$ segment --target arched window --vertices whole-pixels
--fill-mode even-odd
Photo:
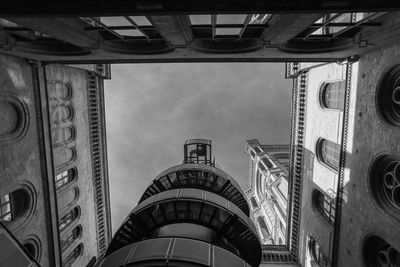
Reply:
[[[61,240],[61,247],[62,251],[63,251],[67,250],[69,246],[70,246],[80,237],[82,232],[82,228],[81,225],[78,225],[72,230],[70,234]]]
[[[262,217],[258,217],[257,220],[257,222],[260,228],[262,235],[263,238],[266,238],[270,236],[270,234],[266,224],[263,218]]]
[[[91,267],[95,266],[95,265],[97,261],[97,259],[94,255],[89,262],[86,267]]]
[[[397,250],[380,237],[374,235],[369,237],[364,241],[363,255],[366,267],[385,266],[400,266],[400,254],[398,250]]]
[[[263,176],[259,169],[257,169],[256,176],[256,190],[258,198],[261,201],[263,199],[264,191]]]
[[[326,219],[329,223],[334,224],[335,216],[335,201],[331,198],[320,191],[316,189],[313,192],[313,196],[312,194],[314,208]]]
[[[67,190],[60,191],[57,195],[57,202],[58,210],[62,212],[66,209],[68,209],[78,200],[79,196],[79,188],[77,187],[73,187],[75,188],[70,188]]]
[[[23,243],[23,246],[26,252],[29,253],[30,256],[37,261],[39,261],[40,257],[40,251],[41,253],[40,245],[40,241],[36,238],[34,239],[30,238]]]
[[[321,249],[321,247],[317,241],[312,237],[308,237],[308,245],[307,243],[308,249],[309,255],[310,255],[313,266],[322,266],[320,267],[326,266],[326,258],[322,252]]]
[[[17,190],[12,192],[13,193],[6,194],[0,197],[0,221],[6,224],[16,220],[19,217],[23,215],[28,208],[29,204],[29,197],[26,191],[22,189]]]
[[[56,167],[56,168],[64,165],[67,164],[75,159],[76,155],[76,151],[74,147],[70,148],[62,147],[57,147],[53,149],[53,156],[54,164]]]
[[[399,84],[400,72],[400,63],[387,70],[381,75],[376,92],[376,107],[380,118],[387,124],[391,126],[400,126],[400,88]]]
[[[50,118],[52,123],[59,123],[72,120],[73,114],[73,109],[71,105],[56,105],[50,107]]]
[[[60,232],[64,230],[65,229],[77,219],[79,215],[79,207],[75,207],[75,208],[69,211],[68,213],[61,217],[59,224],[59,228]]]
[[[83,253],[83,245],[81,242],[65,259],[63,262],[63,267],[67,267],[71,266],[74,261]]]
[[[322,138],[317,141],[316,152],[318,160],[332,169],[336,171],[340,170],[339,169],[340,152],[341,148],[339,144],[338,144]]]
[[[64,171],[56,175],[55,180],[57,190],[58,189],[59,189],[71,182],[77,177],[77,171],[75,168],[71,168],[69,169]]]
[[[254,209],[258,207],[257,203],[254,197],[251,197],[250,200],[253,210]]]
[[[332,82],[324,83],[322,86],[320,90],[320,103],[322,107],[326,108],[343,110],[346,86],[346,82],[344,81],[334,81],[336,82]]]
[[[73,127],[72,126],[69,126],[65,127],[57,127],[53,128],[51,132],[52,134],[52,140],[53,146],[55,146],[60,145],[73,140],[75,135],[75,131]]]
[[[369,183],[370,191],[374,199],[380,207],[395,218],[400,219],[400,158],[396,156],[386,154],[378,156],[373,162],[370,169],[369,178]]]
[[[49,82],[47,86],[48,90],[49,99],[54,100],[61,100],[65,101],[70,99],[72,95],[72,89],[70,84],[68,83],[57,81],[52,81],[54,82]]]

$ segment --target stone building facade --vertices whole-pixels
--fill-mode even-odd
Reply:
[[[298,122],[293,141],[298,152],[302,178],[301,200],[300,243],[303,252],[299,256],[299,263],[303,266],[387,266],[398,266],[400,262],[399,224],[398,177],[396,173],[399,160],[399,150],[397,140],[399,136],[397,98],[399,74],[399,46],[395,45],[360,57],[352,62],[317,64],[287,63],[288,76],[294,79],[294,98],[298,107],[294,112],[294,121]]]
[[[244,189],[248,200],[250,204],[253,220],[256,225],[263,245],[283,245],[287,243],[287,233],[286,229],[287,225],[288,195],[288,182],[290,150],[288,145],[261,145],[257,139],[247,141],[245,152],[249,155],[249,186]]]
[[[105,131],[102,78],[106,69],[102,63],[183,62],[299,62],[287,65],[287,76],[293,79],[292,122],[288,179],[287,241],[285,245],[266,245],[262,247],[261,266],[371,266],[397,260],[400,247],[397,229],[399,221],[398,149],[398,71],[400,34],[399,21],[399,1],[392,0],[352,1],[284,1],[266,0],[210,1],[200,5],[198,1],[157,0],[146,3],[140,0],[112,2],[105,0],[88,0],[86,5],[78,5],[73,1],[39,1],[33,5],[29,0],[3,2],[0,14],[0,78],[2,82],[0,89],[0,178],[1,216],[10,232],[1,236],[15,236],[42,266],[61,266],[63,261],[78,266],[94,262],[93,257],[101,258],[111,238]],[[15,241],[16,249],[23,250]],[[297,14],[287,14],[295,9]]]
[[[18,266],[20,254],[28,253],[40,266],[85,266],[93,263],[104,254],[111,237],[111,230],[105,132],[103,92],[103,80],[107,78],[105,65],[95,65],[82,67],[53,64],[43,64],[1,54],[0,121],[0,188],[1,206],[0,221],[13,237],[20,243],[21,247],[16,243],[14,249],[8,251],[2,250],[2,264]],[[6,231],[2,226],[1,237],[5,238]]]

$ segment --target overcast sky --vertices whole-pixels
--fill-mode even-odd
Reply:
[[[185,140],[193,138],[207,138],[213,141],[213,154],[221,168],[235,178],[243,188],[248,184],[248,157],[244,152],[245,140],[257,138],[264,144],[288,143],[290,134],[290,106],[292,81],[284,79],[284,64],[248,63],[220,63],[216,64],[204,63],[177,64],[136,64],[112,65],[112,79],[105,82],[105,90],[107,137],[112,223],[113,233],[117,230],[122,222],[137,203],[149,183],[162,171],[181,162],[183,158],[183,145]]]

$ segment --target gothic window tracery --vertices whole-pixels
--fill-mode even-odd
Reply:
[[[400,266],[400,252],[384,240],[378,236],[372,235],[365,240],[364,247],[363,255],[366,267],[376,267],[374,266],[383,267],[392,267]]]
[[[68,121],[71,121],[73,116],[73,109],[71,105],[69,104],[62,104],[58,105],[50,106],[50,118],[52,123],[60,123]]]
[[[376,91],[377,95],[376,99],[377,109],[381,119],[386,123],[392,126],[400,126],[400,65],[395,65],[385,72],[380,80]]]
[[[390,155],[381,155],[374,160],[371,166],[369,176],[369,184],[373,198],[377,202],[380,207],[393,216],[398,219],[400,219],[400,158]]]

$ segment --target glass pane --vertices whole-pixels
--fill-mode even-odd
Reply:
[[[148,26],[152,25],[148,19],[144,16],[130,16],[131,19],[139,26]]]
[[[56,181],[60,180],[62,178],[62,174],[58,174],[57,176],[56,174]]]
[[[190,19],[192,25],[200,25],[205,24],[210,25],[211,23],[211,15],[189,15]]]
[[[60,188],[63,184],[63,180],[60,180],[56,182],[56,188]]]
[[[346,13],[341,15],[332,21],[332,23],[350,23],[352,20],[353,13]],[[342,27],[327,27],[327,33],[336,33],[348,27],[346,27],[340,26]]]
[[[121,17],[101,17],[101,20],[99,20],[107,26],[132,26],[132,25],[125,17],[119,16]]]
[[[319,28],[312,33],[310,34],[313,35],[322,35],[323,34],[322,29],[322,28],[323,27]]]
[[[9,201],[9,194],[5,194],[7,195],[2,196],[0,202],[1,203],[5,203]]]
[[[239,14],[241,15],[218,15],[217,18],[217,24],[243,24],[245,19],[247,15]]]
[[[216,28],[216,35],[238,35],[240,32],[241,28]]]
[[[3,217],[2,216],[2,221],[6,222],[7,221],[12,221],[12,218],[11,213],[8,213],[8,214]]]
[[[254,14],[252,15],[251,15],[250,19],[249,24],[264,24],[270,16],[270,14]]]
[[[144,36],[141,32],[140,30],[134,29],[129,29],[125,30],[113,30],[120,35],[125,36],[131,36],[133,37]]]
[[[8,204],[1,207],[1,213],[4,214],[11,212],[10,211],[10,205]]]

